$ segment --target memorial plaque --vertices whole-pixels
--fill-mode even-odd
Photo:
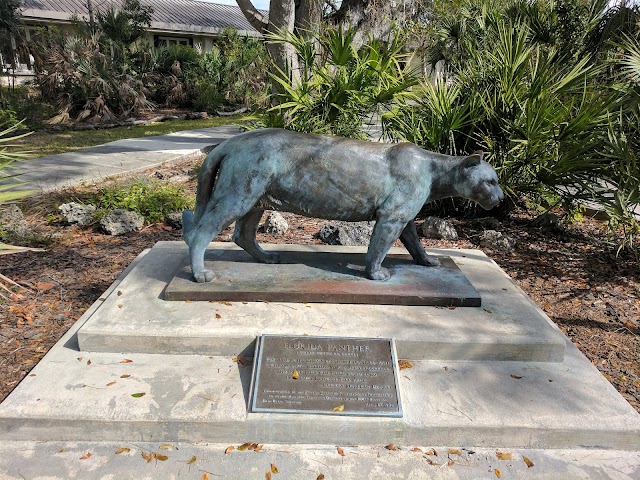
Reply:
[[[257,339],[255,368],[253,373],[251,403],[251,412],[292,413],[310,413],[334,415],[353,415],[402,417],[402,412],[397,377],[397,363],[393,339],[263,335]]]

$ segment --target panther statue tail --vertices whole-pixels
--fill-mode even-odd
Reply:
[[[187,209],[183,211],[182,217],[183,229],[183,234],[186,244],[190,245],[194,232],[194,228],[205,210],[212,193],[215,181],[221,162],[225,155],[224,149],[220,145],[208,154],[202,164],[199,172],[196,199],[195,212]]]

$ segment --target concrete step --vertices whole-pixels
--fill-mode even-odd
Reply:
[[[440,447],[425,443],[398,446],[398,450],[390,450],[382,446],[349,446],[340,442],[344,456],[339,455],[335,444],[325,445],[264,445],[260,452],[234,450],[229,454],[223,453],[230,444],[191,444],[175,443],[161,447],[159,443],[134,442],[0,442],[0,477],[8,480],[45,477],[52,480],[76,478],[83,479],[201,479],[205,473],[211,479],[230,479],[263,480],[273,464],[279,472],[273,479],[317,479],[322,474],[326,480],[358,479],[369,480],[392,479],[473,480],[497,478],[497,469],[502,479],[554,480],[580,479],[601,480],[634,480],[640,478],[640,452],[601,450],[552,450],[516,449],[500,452],[514,457],[509,460],[498,460],[496,449],[490,449],[456,445]],[[153,460],[149,463],[141,456],[155,453],[167,456],[161,461]],[[411,449],[418,447],[425,453],[433,448],[438,455],[428,455]],[[123,448],[130,449],[119,454],[114,453]],[[530,461],[531,467],[526,466],[524,456]],[[461,452],[449,454],[449,450]]]
[[[422,360],[478,360],[562,362],[565,346],[564,337],[537,306],[524,294],[494,262],[479,250],[430,250],[431,254],[450,255],[482,297],[482,307],[460,307],[453,309],[438,307],[383,305],[357,305],[250,302],[199,302],[163,301],[163,292],[187,256],[187,246],[182,242],[159,242],[119,285],[117,292],[102,297],[103,302],[78,332],[80,350],[96,352],[128,352],[158,354],[198,354],[228,357],[253,354],[255,338],[261,334],[273,334],[395,338],[399,358]],[[268,250],[347,253],[360,252],[364,257],[365,247],[308,246],[296,245],[263,245]],[[228,243],[211,243],[211,249],[239,249],[235,245]],[[389,253],[406,254],[405,249],[395,248]]]

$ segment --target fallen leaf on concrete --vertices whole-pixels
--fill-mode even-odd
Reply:
[[[215,316],[216,319],[220,319],[222,318],[220,314],[218,313],[216,313]]]
[[[114,385],[118,382],[114,381],[111,381],[113,382],[108,382],[110,383],[106,384],[107,387],[110,386]]]
[[[275,464],[271,463],[271,472],[275,474],[277,474],[279,473],[278,469]]]
[[[513,374],[509,375],[511,376],[511,378],[517,379],[521,379],[524,377]]]
[[[124,359],[119,363],[132,363],[133,361],[129,359]]]
[[[513,454],[511,453],[502,452],[498,451],[497,453],[496,451],[496,457],[500,460],[512,460],[513,458]]]
[[[438,465],[438,463],[434,462],[434,461],[427,457],[425,457],[426,462],[430,465]]]
[[[345,405],[344,407],[344,403],[333,408],[332,411],[337,412],[339,412],[344,411]]]
[[[256,443],[251,443],[251,445],[247,448],[250,450],[255,450],[258,446],[258,444]]]
[[[124,374],[119,377],[121,378],[128,378],[131,376],[128,374]]]
[[[191,465],[191,464],[195,463],[197,459],[196,456],[192,456],[187,462],[187,464]]]
[[[384,447],[388,450],[395,451],[399,450],[397,449],[399,448],[395,445],[393,444],[389,444]]]
[[[141,392],[137,393],[131,394],[132,397],[137,398],[143,397],[146,393],[144,392]]]
[[[407,360],[403,359],[398,360],[399,369],[401,370],[414,367],[413,366],[412,363]]]
[[[271,480],[271,471],[267,471],[265,474],[265,480]]]
[[[232,445],[226,448],[224,453],[227,454],[228,454],[234,450],[236,448]]]
[[[496,476],[499,478],[503,477],[502,476],[502,474],[500,470],[496,468],[494,471]]]
[[[524,456],[523,455],[523,460],[529,469],[530,468],[534,466],[534,464],[528,457]]]
[[[255,451],[256,453],[261,451],[262,450],[264,445],[259,445],[254,449],[254,453]]]
[[[243,366],[245,366],[251,363],[251,361],[249,358],[243,357],[239,357],[238,359],[238,363],[239,363]]]
[[[130,452],[130,448],[126,447],[124,447],[115,451],[115,454],[119,454],[126,453]]]
[[[153,457],[158,460],[163,461],[164,461],[168,460],[168,456],[158,453],[153,453]]]
[[[64,448],[60,448],[59,451],[59,453],[61,453],[65,451],[65,449]]]
[[[436,450],[432,448],[425,452],[428,455],[438,456],[438,454]]]
[[[206,472],[202,474],[201,480],[209,480],[209,476]]]
[[[247,442],[248,443],[243,443],[243,444],[237,447],[238,452],[239,451],[243,451],[247,450],[250,446],[251,444]]]
[[[227,306],[232,306],[232,303],[227,301],[222,301],[218,302],[220,303]]]
[[[338,446],[337,447],[337,453],[342,456],[345,456],[345,454],[342,448]]]
[[[88,365],[92,365],[90,364],[92,363],[90,359],[88,359],[86,364]]]
[[[141,452],[141,456],[149,463],[152,461],[153,457],[153,455],[149,454],[144,453],[146,452]]]
[[[492,312],[492,310],[487,308],[484,308],[484,311],[487,313],[491,314]]]
[[[419,447],[415,447],[410,450],[413,452],[424,453]]]
[[[84,460],[90,458],[92,455],[92,453],[88,452],[86,454],[81,457],[80,456],[80,460]]]
[[[453,449],[453,448],[448,450],[448,454],[455,455],[461,455],[461,451],[458,449]]]
[[[300,376],[297,370],[294,370],[292,373],[292,378],[298,380]]]
[[[454,465],[456,463],[452,460],[449,460],[447,464],[448,467],[450,467]]]
[[[322,473],[318,475],[316,479],[317,480],[324,480],[325,478],[325,477]]]
[[[170,444],[164,443],[159,446],[160,449],[171,450],[173,449],[173,446]]]

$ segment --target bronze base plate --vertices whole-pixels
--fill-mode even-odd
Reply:
[[[164,299],[172,301],[246,301],[370,304],[444,306],[481,306],[480,295],[450,257],[440,256],[441,267],[430,267],[416,265],[409,255],[388,255],[383,264],[392,273],[388,281],[373,281],[364,277],[365,253],[351,253],[316,251],[281,251],[273,249],[281,255],[281,264],[261,264],[243,250],[209,249],[205,257],[205,267],[216,274],[214,281],[206,283],[193,282],[188,257],[164,291]]]
[[[251,391],[251,411],[267,413],[308,413],[334,415],[355,415],[401,417],[402,411],[398,383],[395,347],[392,339],[300,336],[260,335],[257,343]]]

